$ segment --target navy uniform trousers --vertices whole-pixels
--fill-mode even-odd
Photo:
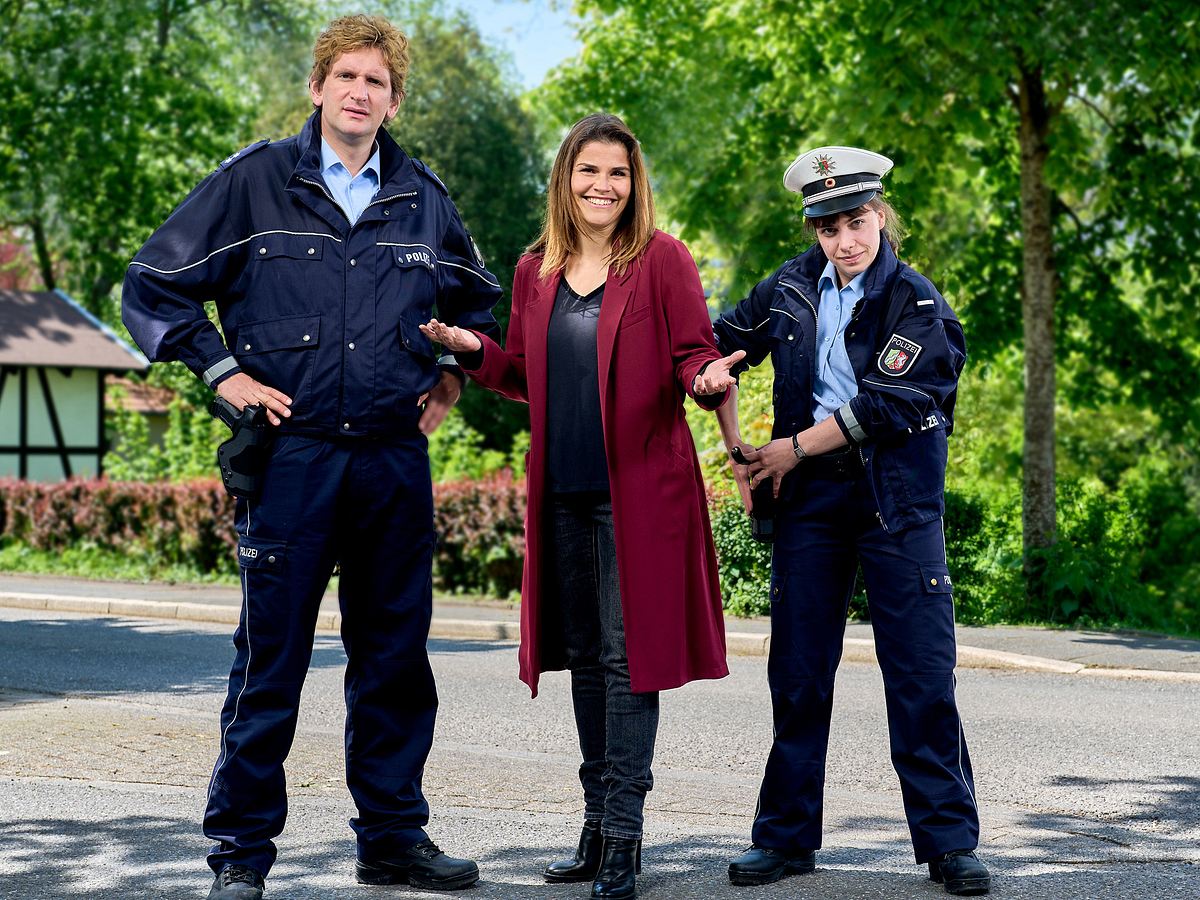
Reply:
[[[288,808],[283,763],[294,738],[301,690],[310,661],[318,607],[336,561],[340,561],[341,636],[348,660],[345,678],[347,782],[359,813],[351,822],[361,848],[376,856],[404,849],[424,838],[429,809],[420,787],[423,768],[432,743],[437,697],[426,649],[432,599],[433,506],[426,440],[413,422],[410,435],[379,440],[329,440],[286,434],[277,437],[259,500],[238,502],[237,520],[243,596],[240,624],[234,635],[236,653],[221,721],[221,743],[209,790],[203,832],[217,843],[207,861],[215,872],[232,863],[248,865],[266,875],[277,855],[272,839],[282,831]]]
[[[772,633],[768,669],[775,733],[761,790],[752,836],[754,845],[781,850],[818,849],[822,842],[822,802],[835,673],[842,651],[846,613],[860,562],[863,570],[876,647],[884,683],[892,761],[901,783],[904,807],[918,864],[953,850],[977,847],[978,823],[971,766],[954,697],[956,653],[952,599],[940,518],[893,534],[883,530],[868,481],[860,474],[845,481],[806,476],[803,461],[796,471],[795,497],[778,508],[772,568],[771,605]]]

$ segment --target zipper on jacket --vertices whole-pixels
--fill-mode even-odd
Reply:
[[[397,194],[371,201],[364,209],[364,212],[372,206],[382,203],[394,200],[417,196],[418,192],[416,191],[411,191],[405,193]]]
[[[810,299],[796,286],[789,282],[780,280],[779,284],[792,290],[810,309],[814,317],[814,326],[816,327],[819,323],[819,319],[817,309]]]
[[[319,182],[308,179],[302,176],[296,175],[297,179],[304,183],[318,188],[330,201],[337,210],[343,214],[343,218],[349,223],[348,216],[324,185]],[[352,227],[354,223],[350,223]]]

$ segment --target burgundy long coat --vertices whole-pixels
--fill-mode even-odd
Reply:
[[[608,276],[599,318],[597,339],[600,406],[609,474],[621,599],[632,690],[636,692],[670,689],[694,680],[728,675],[717,565],[701,473],[681,401],[704,363],[719,358],[695,263],[684,244],[659,230],[641,258],[621,276]],[[539,280],[540,256],[524,256],[516,269],[506,349],[480,334],[484,347],[481,367],[467,372],[483,386],[530,405],[531,446],[527,468],[526,555],[523,576],[519,673],[536,697],[540,672],[564,667],[558,636],[542,634],[540,610],[544,601],[542,559],[547,440],[547,333],[560,273]],[[696,398],[706,409],[721,405],[724,395]]]

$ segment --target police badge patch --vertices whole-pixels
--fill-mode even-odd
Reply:
[[[486,268],[485,260],[474,239],[468,235],[471,248],[479,268],[484,269]]]
[[[923,348],[919,345],[895,333],[890,338],[882,351],[878,356],[877,367],[883,374],[895,377],[905,375],[912,367],[915,360]]]

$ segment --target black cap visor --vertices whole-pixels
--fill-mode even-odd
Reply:
[[[803,215],[807,218],[816,218],[849,211],[864,205],[881,192],[874,189],[870,189],[835,197],[812,204],[805,205]]]

